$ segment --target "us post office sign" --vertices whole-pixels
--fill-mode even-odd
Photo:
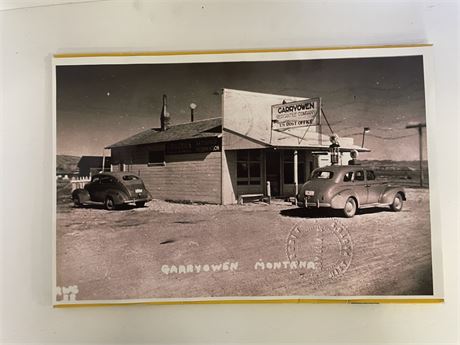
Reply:
[[[275,130],[279,130],[297,127],[309,126],[318,124],[319,115],[321,110],[321,98],[312,98],[310,99],[282,104],[272,105],[272,128]]]

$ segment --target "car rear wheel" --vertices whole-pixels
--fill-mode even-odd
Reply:
[[[357,205],[355,199],[351,198],[348,198],[348,199],[343,210],[344,216],[348,218],[352,218],[356,213],[357,209]]]
[[[135,203],[137,207],[144,207],[145,206],[145,202],[143,201],[139,201],[141,202],[137,202]]]
[[[402,210],[403,206],[403,201],[402,197],[400,193],[396,194],[392,204],[390,206],[391,210],[395,212],[398,212]]]
[[[104,205],[107,210],[113,210],[117,207],[116,206],[113,199],[111,197],[107,197],[105,200],[105,201]]]

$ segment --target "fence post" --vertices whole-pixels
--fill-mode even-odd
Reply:
[[[266,186],[267,192],[268,202],[270,205],[271,201],[271,190],[270,181],[267,181]]]

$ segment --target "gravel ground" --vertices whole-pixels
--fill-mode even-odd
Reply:
[[[213,297],[246,296],[335,296],[432,295],[432,278],[428,189],[407,189],[408,200],[402,212],[395,213],[385,209],[369,209],[361,211],[352,219],[342,218],[339,214],[325,210],[311,212],[283,202],[249,204],[240,206],[200,205],[178,204],[155,200],[143,208],[127,208],[116,211],[107,211],[100,207],[74,208],[67,198],[58,198],[57,221],[57,287],[78,286],[77,300],[111,300],[141,298]]]

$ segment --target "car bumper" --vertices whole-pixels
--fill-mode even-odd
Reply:
[[[321,202],[318,200],[299,200],[299,198],[298,197],[297,205],[300,207],[305,207],[305,208],[309,207],[313,207],[318,208],[323,207],[330,208],[331,206],[331,204],[329,203]]]
[[[152,200],[152,198],[151,198],[147,197],[149,198],[144,198],[132,199],[124,201],[122,202],[125,204],[127,204],[139,202],[148,202]]]

